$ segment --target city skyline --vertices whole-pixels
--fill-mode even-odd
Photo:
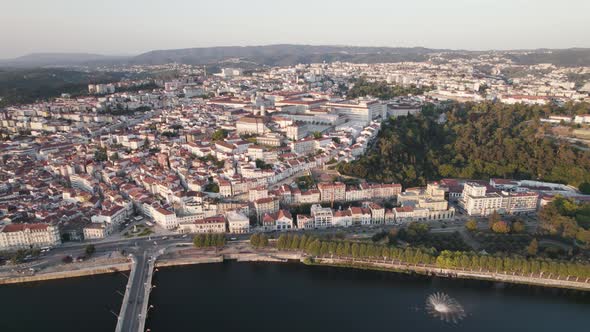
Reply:
[[[152,1],[147,3],[133,0],[121,3],[110,0],[101,3],[100,9],[70,0],[62,0],[44,4],[30,0],[9,4],[0,16],[0,38],[4,41],[0,59],[12,58],[32,53],[93,53],[111,55],[135,55],[152,50],[200,47],[284,44],[411,47],[417,46],[442,49],[489,50],[590,47],[590,42],[584,34],[590,27],[584,15],[590,8],[590,3],[577,0],[566,1],[567,6],[555,7],[551,1],[480,1],[476,4],[460,0],[447,1],[443,3],[427,0],[407,3],[372,0],[363,2],[362,11],[349,1],[325,1],[318,3],[305,0],[295,6],[275,3],[265,0],[250,4],[231,0],[223,5],[212,3],[194,3],[183,0],[176,0],[164,3]],[[19,32],[13,33],[16,26]]]

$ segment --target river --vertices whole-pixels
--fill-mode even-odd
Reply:
[[[226,262],[222,264],[212,264],[167,268],[156,272],[154,281],[157,286],[152,294],[151,303],[154,307],[146,324],[152,332],[167,331],[279,331],[283,332],[344,331],[494,331],[551,331],[586,330],[590,324],[590,293],[469,280],[454,280],[383,272],[324,267],[311,267],[300,264],[282,264]],[[445,292],[462,304],[467,314],[466,318],[456,324],[444,322],[430,316],[425,309],[426,297],[435,292]]]
[[[159,269],[154,275],[154,289],[149,302],[155,307],[150,310],[147,326],[152,332],[167,331],[254,331],[258,332],[371,331],[520,331],[586,331],[590,323],[590,293],[470,280],[456,280],[382,272],[287,264],[225,262],[221,264],[206,264]],[[0,286],[0,331],[28,331],[91,332],[115,331],[116,319],[112,312],[119,313],[121,298],[115,291],[123,291],[127,280],[120,272],[116,274]],[[444,292],[462,304],[467,314],[466,318],[457,323],[447,323],[432,317],[425,310],[426,297],[435,292]]]
[[[95,275],[95,276],[6,285],[0,285],[0,331],[13,332],[37,332],[41,331],[70,332],[97,332],[114,331],[117,323],[117,318],[112,312],[119,314],[122,298],[116,291],[124,292],[126,287],[127,279],[122,273]]]

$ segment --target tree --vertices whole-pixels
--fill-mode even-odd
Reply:
[[[259,246],[262,247],[267,247],[269,244],[268,238],[265,234],[261,234],[259,240]]]
[[[496,221],[492,226],[492,231],[496,233],[500,233],[505,234],[510,232],[510,227],[506,222],[502,221]]]
[[[211,137],[212,141],[219,141],[225,139],[227,136],[227,131],[223,129],[218,129],[213,133]]]
[[[278,239],[277,242],[277,248],[280,249],[285,249],[286,245],[287,236],[285,234],[281,234]]]
[[[225,244],[225,235],[223,234],[217,234],[215,240],[215,246],[218,247],[223,247]]]
[[[302,235],[300,240],[298,249],[301,250],[305,250],[306,248],[306,246],[308,238],[305,234],[303,235]]]
[[[533,239],[527,247],[527,251],[528,255],[533,256],[534,256],[537,254],[538,250],[538,243],[536,238],[533,238]]]
[[[319,256],[321,252],[321,248],[322,244],[319,239],[315,239],[313,242],[309,243],[306,251],[307,251],[307,253],[313,256]]]
[[[115,152],[111,154],[110,159],[111,161],[115,161],[119,160],[119,154],[116,152]]]
[[[590,230],[580,230],[576,235],[576,239],[581,242],[583,242],[587,244],[590,244]]]
[[[196,248],[200,248],[203,247],[203,237],[199,234],[195,236],[193,240],[193,243]]]
[[[107,149],[104,147],[99,147],[94,153],[94,160],[98,162],[106,161],[108,159],[107,154]]]
[[[20,249],[13,254],[11,258],[11,262],[14,264],[18,264],[22,263],[27,255],[27,251],[25,250]]]
[[[299,248],[300,240],[299,236],[298,235],[294,235],[292,240],[291,242],[290,249],[297,250]]]
[[[251,246],[255,247],[255,248],[259,247],[260,243],[260,236],[257,232],[250,237],[250,242]]]
[[[586,194],[590,194],[590,182],[584,182],[580,184],[578,188],[579,189],[581,193]]]
[[[525,226],[523,222],[521,221],[516,221],[512,223],[512,230],[517,233],[521,233],[525,231]]]
[[[94,254],[96,250],[96,249],[94,245],[87,245],[85,248],[85,252],[87,256],[90,256]]]
[[[476,231],[477,229],[477,222],[473,219],[471,219],[467,221],[465,225],[466,229],[470,231]]]
[[[351,246],[349,242],[345,242],[343,251],[343,255],[346,256],[351,256],[352,254],[351,250]]]
[[[320,249],[320,255],[325,256],[329,254],[329,244],[325,241],[324,240],[321,244]]]
[[[358,243],[353,243],[352,246],[352,257],[355,258],[359,258],[360,252],[360,248]]]
[[[488,216],[488,225],[490,229],[492,229],[494,224],[502,220],[501,219],[501,218],[497,211],[494,211],[493,213]]]
[[[267,163],[260,159],[256,159],[255,162],[257,168],[265,170],[272,169],[272,165]]]

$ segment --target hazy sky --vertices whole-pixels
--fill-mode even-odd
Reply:
[[[590,47],[590,0],[354,0],[165,0],[2,0],[0,15],[0,58],[8,58],[34,52],[85,52],[109,54],[134,54],[150,50],[161,49],[233,45],[258,45],[282,43],[378,46],[421,46],[434,48],[475,49],[552,48]]]

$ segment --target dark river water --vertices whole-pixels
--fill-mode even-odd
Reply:
[[[153,331],[270,331],[274,332],[349,331],[492,331],[590,331],[590,294],[580,292],[501,284],[469,280],[455,280],[410,276],[392,273],[323,267],[309,267],[299,264],[227,263],[167,268],[156,272],[154,281],[157,286],[152,294],[151,303],[155,306],[146,325]],[[425,300],[433,292],[443,292],[456,299],[464,307],[467,317],[458,323],[447,323],[432,317],[425,311]]]
[[[124,292],[127,280],[123,273],[112,274],[29,283],[9,285],[0,285],[0,332],[18,331],[85,332],[94,332],[115,331],[117,319],[111,310],[118,315],[120,309],[122,298],[116,291]]]
[[[152,331],[252,331],[256,332],[401,331],[536,331],[568,332],[573,331],[590,331],[590,293],[464,280],[452,280],[381,272],[322,267],[310,267],[299,264],[279,264],[226,262],[222,264],[208,264],[160,269],[154,276],[155,288],[149,302],[155,307],[150,310],[147,326]],[[110,311],[119,312],[121,297],[115,290],[123,291],[127,280],[122,274],[114,274],[25,284],[0,286],[0,331],[48,331],[73,332],[114,331],[117,319]],[[448,323],[430,316],[425,309],[425,300],[433,292],[443,292],[456,299],[465,309],[467,316],[458,323]]]

